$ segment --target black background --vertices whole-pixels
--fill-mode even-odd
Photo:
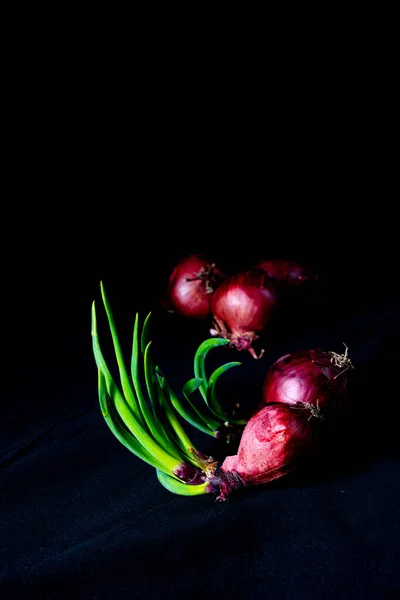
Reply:
[[[182,96],[168,78],[151,87],[140,86],[140,107],[125,89],[119,72],[111,83],[116,95],[109,94],[111,68],[94,82],[90,59],[75,73],[67,73],[68,56],[43,72],[28,68],[24,79],[30,102],[17,93],[15,126],[8,150],[12,187],[2,225],[3,320],[2,325],[1,516],[0,590],[3,598],[174,598],[182,593],[250,598],[393,598],[399,595],[399,455],[397,371],[399,326],[397,229],[392,210],[393,159],[388,149],[386,113],[363,94],[353,94],[347,79],[329,104],[320,88],[318,96],[273,95],[273,106],[265,110],[259,94],[249,84],[242,106],[234,92],[220,99],[214,84],[202,90],[195,77]],[[248,490],[219,505],[211,496],[188,498],[174,496],[159,485],[152,469],[131,455],[109,432],[98,409],[96,370],[91,348],[90,305],[96,299],[101,339],[107,348],[107,326],[101,311],[100,280],[105,283],[125,351],[129,349],[134,314],[153,310],[156,358],[176,390],[191,376],[193,351],[208,334],[208,325],[188,322],[160,311],[158,300],[175,261],[191,252],[209,252],[228,265],[244,267],[262,255],[284,256],[310,264],[320,273],[319,302],[280,324],[262,361],[239,355],[244,365],[226,380],[225,401],[240,397],[249,406],[257,402],[263,375],[274,359],[295,348],[316,346],[340,351],[345,341],[355,365],[350,416],[313,471],[269,487]],[[218,457],[224,454],[219,444],[191,431],[195,444]]]
[[[230,186],[223,198],[192,193],[188,190],[177,199],[160,185],[157,197],[133,189],[125,200],[104,193],[81,204],[64,201],[51,207],[32,206],[23,234],[20,230],[6,291],[11,307],[4,315],[6,335],[1,431],[2,463],[2,540],[1,585],[4,597],[172,597],[205,589],[220,596],[318,598],[322,594],[333,597],[393,598],[398,593],[399,469],[397,374],[399,319],[394,246],[384,219],[364,218],[369,209],[362,201],[352,214],[345,199],[322,192],[312,206],[295,186],[290,195],[270,193],[267,186],[256,194]],[[264,488],[251,489],[220,505],[210,496],[191,498],[173,496],[158,484],[153,469],[129,454],[109,432],[98,409],[96,371],[91,349],[90,324],[91,301],[96,300],[101,338],[108,352],[107,327],[102,311],[99,282],[104,281],[126,353],[129,349],[134,314],[154,310],[154,332],[158,361],[176,390],[192,375],[191,359],[198,344],[208,336],[208,325],[188,322],[159,310],[158,301],[166,278],[177,259],[192,251],[210,251],[227,265],[246,266],[262,254],[287,256],[311,264],[320,274],[319,302],[281,323],[265,356],[258,362],[241,355],[242,367],[227,379],[224,400],[239,399],[250,407],[256,404],[264,372],[276,357],[295,348],[317,346],[339,350],[346,341],[354,362],[352,408],[349,419],[315,468],[301,477]],[[191,430],[196,445],[220,458],[224,451],[218,443]]]

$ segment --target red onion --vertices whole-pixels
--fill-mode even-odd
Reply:
[[[338,414],[345,406],[348,385],[347,372],[353,365],[348,357],[346,348],[345,354],[340,355],[333,352],[328,352],[320,349],[302,350],[283,356],[272,365],[265,378],[263,388],[263,404],[272,403],[282,403],[294,406],[307,406],[314,416],[322,416],[328,411]]]
[[[274,280],[276,284],[286,289],[295,289],[307,282],[311,282],[316,279],[316,275],[312,271],[312,270],[296,262],[282,259],[264,259],[257,263],[256,268],[261,268],[270,278]]]
[[[200,255],[191,255],[182,259],[175,267],[169,279],[167,290],[167,304],[170,309],[182,315],[193,318],[203,319],[210,315],[211,309],[211,299],[213,291],[223,277],[222,273],[215,264],[207,261],[206,258]]]
[[[313,449],[313,433],[311,425],[307,417],[307,409],[298,409],[282,404],[272,404],[262,408],[249,420],[244,429],[236,455],[226,457],[219,470],[210,481],[213,486],[219,489],[217,500],[225,500],[232,491],[241,487],[267,483],[285,475],[295,468],[299,460]]]
[[[254,358],[258,358],[252,345],[259,335],[269,324],[278,305],[278,294],[272,282],[261,269],[252,269],[231,276],[221,283],[213,295],[211,307],[214,325],[210,332],[214,336],[219,336],[230,340],[230,344],[238,350],[248,350]]]

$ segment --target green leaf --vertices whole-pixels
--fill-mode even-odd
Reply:
[[[193,459],[193,450],[194,446],[180,422],[176,413],[177,413],[185,419],[185,417],[177,407],[180,404],[175,395],[170,393],[169,387],[166,381],[162,377],[159,381],[161,389],[163,393],[163,404],[165,408],[165,413],[169,423],[173,429],[179,443],[184,450],[188,461],[189,459],[193,464],[198,465],[197,461]],[[207,427],[202,426],[202,432],[212,435],[214,434],[209,431]]]
[[[194,373],[196,378],[202,379],[202,383],[199,389],[202,396],[205,402],[207,403],[207,392],[208,382],[206,374],[205,365],[205,361],[207,356],[211,349],[229,344],[229,340],[222,338],[211,338],[206,340],[200,345],[195,354],[194,361]]]
[[[136,456],[145,462],[159,470],[169,474],[171,477],[176,478],[177,477],[154,456],[145,449],[138,441],[125,427],[118,414],[112,404],[111,399],[107,391],[105,375],[98,368],[98,385],[99,401],[102,414],[110,430],[119,441],[122,444]]]
[[[151,311],[147,316],[143,324],[141,338],[141,351],[143,355],[147,346],[150,340],[150,327]]]
[[[209,407],[216,416],[225,422],[228,422],[234,424],[244,424],[247,422],[243,420],[236,420],[229,417],[222,408],[220,404],[216,395],[215,388],[220,376],[228,370],[236,366],[242,365],[240,362],[231,362],[223,365],[215,370],[210,377],[208,384],[207,395],[207,402]]]
[[[157,437],[157,429],[155,421],[143,391],[140,378],[139,360],[140,356],[139,349],[139,316],[137,313],[136,316],[134,326],[133,337],[131,363],[131,375],[133,384],[138,401],[139,407],[144,421],[148,429],[156,440]]]
[[[112,377],[102,354],[99,343],[97,332],[97,325],[95,307],[95,303],[92,304],[92,334],[93,352],[98,369],[103,373],[107,390],[116,408],[121,419],[126,427],[135,437],[142,446],[159,461],[162,463],[167,470],[172,472],[180,463],[155,441],[147,431],[141,426],[131,408],[116,384]]]
[[[185,383],[182,389],[183,394],[188,404],[200,420],[204,422],[211,431],[215,432],[221,425],[221,421],[216,419],[214,414],[213,414],[206,403],[199,405],[191,399],[192,397],[202,384],[202,380],[199,378],[193,378]]]
[[[103,302],[106,312],[114,347],[118,366],[122,388],[125,398],[138,420],[143,423],[135,395],[130,382],[126,368],[122,351],[117,332],[113,315],[104,289],[103,282],[100,283]]]
[[[196,377],[189,380],[184,384],[183,389],[185,395],[190,396],[197,390],[199,389],[202,384],[203,380],[200,378]]]
[[[168,394],[171,403],[175,409],[180,415],[183,418],[194,427],[214,437],[214,432],[207,426],[207,422],[201,415],[191,400],[191,395],[198,389],[201,384],[202,380],[194,378],[188,381],[183,387],[183,391],[185,398],[185,402],[182,402],[168,384],[165,378],[159,376],[160,384],[162,387]]]
[[[161,471],[157,469],[157,477],[160,483],[169,491],[175,494],[187,496],[194,496],[206,494],[208,493],[209,485],[207,482],[200,484],[194,485],[186,484],[179,480],[173,478]]]
[[[191,425],[202,432],[216,438],[215,432],[206,425],[202,419],[200,419],[198,415],[187,406],[182,403],[175,395],[171,396],[171,401],[175,409],[181,416],[184,419]]]
[[[155,422],[155,431],[158,443],[168,452],[177,458],[182,458],[181,454],[178,450],[175,442],[171,437],[166,426],[169,425],[167,419],[163,418],[163,408],[160,403],[160,397],[157,389],[158,385],[158,382],[156,378],[150,352],[151,342],[148,342],[144,352],[144,369],[146,385],[152,408]]]

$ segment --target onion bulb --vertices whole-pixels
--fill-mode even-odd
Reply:
[[[299,410],[285,404],[272,404],[262,408],[247,423],[243,431],[237,454],[232,456],[227,456],[223,462],[220,469],[211,480],[211,484],[220,491],[217,500],[224,501],[235,490],[243,487],[268,483],[287,474],[295,468],[300,459],[304,458],[313,448],[313,431],[305,409]]]
[[[282,356],[272,365],[268,371],[263,384],[262,404],[275,403],[282,403],[292,406],[305,406],[316,416],[320,416],[338,414],[344,410],[348,391],[348,384],[347,373],[353,366],[346,347],[345,353],[341,355],[334,352],[328,352],[320,349],[302,350]]]
[[[268,326],[277,308],[279,296],[273,283],[261,269],[252,269],[232,275],[221,283],[212,296],[211,308],[213,320],[213,326],[210,331],[211,335],[225,338],[230,340],[230,345],[238,350],[248,350],[255,359],[261,357],[256,355],[253,344],[258,338],[260,333]]]
[[[223,276],[216,264],[208,261],[201,255],[192,254],[182,259],[175,267],[170,276],[167,287],[167,299],[165,304],[173,311],[187,317],[199,319],[205,319],[210,315],[211,309],[211,298],[214,291]]]
[[[305,284],[316,280],[316,274],[309,268],[297,262],[281,259],[263,259],[256,264],[256,268],[260,268],[272,279],[273,279],[276,285],[286,290],[294,290]]]

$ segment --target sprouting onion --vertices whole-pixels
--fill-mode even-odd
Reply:
[[[215,394],[215,385],[221,375],[237,363],[228,363],[216,369],[208,379],[205,368],[205,359],[210,349],[228,342],[216,339],[203,342],[196,353],[194,364],[195,376],[182,387],[187,405],[176,396],[158,367],[152,362],[148,315],[139,334],[139,317],[135,318],[130,374],[126,367],[114,320],[104,289],[101,284],[101,293],[108,320],[119,372],[119,383],[114,380],[101,351],[98,337],[95,304],[92,308],[92,328],[93,350],[98,370],[98,383],[99,399],[102,415],[115,437],[136,456],[156,469],[158,481],[169,491],[181,495],[218,494],[215,500],[224,501],[237,489],[268,483],[289,473],[314,452],[316,445],[307,402],[300,406],[271,399],[244,424],[237,454],[225,457],[221,465],[195,448],[180,421],[180,415],[206,433],[215,434],[217,425],[226,417]],[[346,352],[345,356],[329,353],[335,367],[349,369],[351,364]],[[194,393],[201,394],[204,403],[194,402]]]
[[[100,348],[97,326],[95,302],[92,307],[92,335],[93,351],[98,371],[98,384],[99,400],[102,414],[108,426],[117,439],[135,455],[156,469],[158,479],[169,491],[183,495],[194,495],[214,493],[215,489],[208,483],[208,477],[215,469],[216,461],[197,450],[184,430],[172,403],[170,388],[159,370],[153,363],[150,350],[152,345],[149,339],[149,314],[142,328],[139,352],[139,319],[137,315],[134,326],[131,370],[129,374],[125,363],[110,306],[105,293],[104,287],[101,283],[101,295],[106,312],[117,361],[120,381],[119,385],[113,378]],[[147,390],[143,389],[139,370],[142,367]]]

